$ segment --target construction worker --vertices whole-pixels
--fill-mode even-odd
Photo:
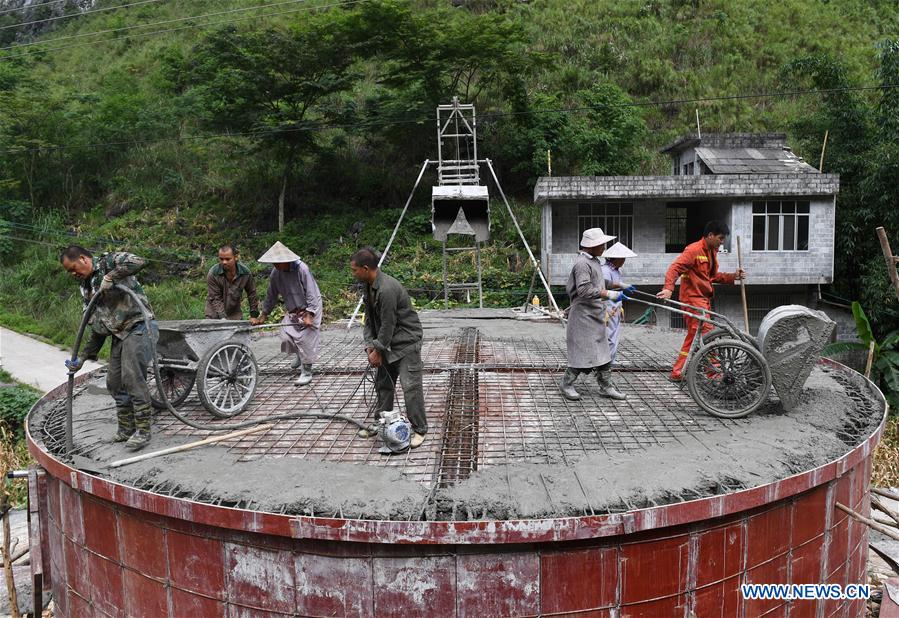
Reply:
[[[318,358],[323,307],[322,297],[316,281],[307,265],[280,241],[276,241],[272,247],[256,261],[273,264],[266,296],[260,316],[249,320],[252,325],[263,324],[274,309],[279,297],[283,300],[286,311],[282,321],[283,327],[280,331],[282,352],[295,355],[291,367],[299,370],[299,376],[293,384],[300,386],[309,384],[313,378],[312,367]]]
[[[90,323],[91,331],[81,357],[66,361],[66,367],[72,372],[78,371],[86,360],[95,360],[107,337],[112,337],[106,381],[107,390],[116,402],[118,429],[113,442],[126,442],[125,447],[134,451],[143,448],[151,439],[151,418],[150,395],[146,380],[148,368],[152,363],[155,343],[158,339],[158,330],[155,319],[150,320],[149,331],[141,309],[130,295],[113,287],[116,283],[132,290],[139,298],[151,318],[153,314],[148,300],[134,275],[144,267],[145,259],[125,252],[107,253],[95,258],[89,250],[72,244],[61,253],[60,261],[64,269],[81,282],[80,288],[85,309],[93,297],[99,294]]]
[[[244,320],[241,305],[242,296],[246,293],[251,319],[259,316],[259,304],[254,276],[247,267],[240,263],[238,249],[232,243],[220,246],[218,253],[218,263],[210,268],[206,277],[207,287],[207,298],[205,306],[205,318],[213,319]]]
[[[378,402],[375,420],[379,420],[380,412],[393,410],[396,382],[398,378],[403,386],[405,410],[414,432],[410,440],[410,448],[416,448],[422,444],[428,429],[422,386],[422,365],[421,354],[423,331],[417,312],[413,308],[407,291],[396,279],[382,272],[378,266],[378,255],[374,249],[364,248],[355,252],[350,259],[350,267],[354,278],[363,283],[363,296],[365,304],[364,343],[369,362],[377,370],[375,380]],[[362,428],[358,434],[363,437],[373,437],[377,433]]]
[[[624,266],[626,258],[638,256],[621,242],[617,242],[602,253],[603,260],[602,267],[606,289],[634,291],[635,287],[623,282],[620,269]],[[610,361],[615,364],[620,334],[620,327],[623,315],[623,301],[606,301],[606,329],[609,343]]]
[[[735,273],[726,273],[718,272],[718,261],[717,254],[730,232],[729,227],[721,221],[712,220],[706,224],[703,233],[703,238],[687,246],[682,253],[671,265],[666,274],[664,288],[656,296],[661,299],[671,299],[676,282],[680,279],[679,301],[703,309],[710,310],[713,296],[715,283],[731,284],[746,277],[742,268]],[[700,321],[693,318],[686,317],[687,331],[681,350],[670,375],[670,380],[678,382],[683,381],[683,369]],[[705,334],[713,328],[709,322],[702,322],[702,333]]]
[[[628,298],[626,290],[607,290],[600,259],[606,244],[616,238],[605,234],[600,228],[592,228],[584,231],[580,244],[580,251],[572,268],[566,287],[571,302],[566,329],[567,357],[568,366],[560,383],[560,390],[563,396],[570,400],[580,400],[580,394],[574,389],[574,383],[580,374],[595,372],[601,395],[617,400],[623,400],[627,397],[615,388],[612,380],[609,344],[605,322],[606,307],[603,301],[617,302]]]

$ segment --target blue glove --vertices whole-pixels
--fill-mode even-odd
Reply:
[[[624,288],[624,291],[630,298],[637,290],[636,286],[632,285],[626,285],[628,286]]]
[[[85,361],[76,357],[75,359],[68,359],[65,361],[65,365],[68,370],[73,373],[81,369]]]

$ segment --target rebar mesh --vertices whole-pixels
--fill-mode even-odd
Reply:
[[[359,437],[355,427],[339,420],[305,419],[282,421],[266,431],[221,442],[240,461],[285,457],[398,468],[403,476],[431,490],[419,513],[422,518],[459,519],[479,517],[465,505],[448,501],[439,491],[469,477],[472,471],[524,463],[562,463],[573,469],[576,461],[595,453],[634,452],[670,443],[707,450],[706,437],[713,430],[752,423],[752,419],[722,420],[704,413],[684,389],[666,380],[674,353],[656,351],[631,339],[621,342],[615,381],[629,399],[617,402],[600,396],[594,376],[582,376],[576,385],[582,397],[578,402],[563,399],[557,383],[565,366],[565,341],[487,336],[470,327],[448,335],[426,339],[422,353],[425,368],[423,382],[430,436],[420,448],[389,457],[378,454],[378,441]],[[290,356],[274,352],[271,344],[256,347],[260,370],[258,391],[247,410],[235,418],[224,420],[213,417],[203,407],[194,390],[179,409],[196,423],[227,425],[297,410],[337,412],[367,423],[375,394],[366,376],[367,363],[357,333],[327,331],[311,387],[294,387]],[[856,444],[870,430],[869,403],[862,386],[837,372],[830,372],[852,399],[856,409],[838,435],[848,444]],[[77,454],[89,456],[106,436],[114,417],[111,405],[75,419]],[[717,481],[678,494],[604,506],[600,512],[616,512],[697,498],[742,488],[740,481]],[[65,406],[62,399],[49,403],[40,414],[38,436],[50,453],[63,453]],[[253,502],[230,503],[217,496],[186,492],[174,482],[147,478],[137,484],[145,490],[239,508],[253,508]],[[155,418],[155,431],[196,441],[213,434],[182,424],[165,412]],[[595,512],[587,499],[583,513]],[[549,486],[546,499],[553,500]],[[395,399],[402,408],[402,395]]]

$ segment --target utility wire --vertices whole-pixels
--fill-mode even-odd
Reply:
[[[252,15],[209,23],[194,24],[161,30],[148,32],[129,34],[127,38],[138,38],[197,28],[211,27],[251,19],[256,19],[291,14],[313,10],[354,5],[367,0],[349,0],[349,1],[318,5],[258,15]],[[13,55],[0,55],[0,61],[25,57],[40,54],[44,52],[117,42],[121,39],[112,38],[47,48],[40,48],[32,50],[26,50],[22,53]],[[52,39],[41,43],[50,43],[59,39]],[[309,0],[290,0],[292,2],[307,1]],[[250,9],[242,10],[253,10],[260,7],[254,7]],[[15,49],[13,48],[0,48],[1,49]]]
[[[11,148],[0,150],[2,154],[15,153],[51,152],[59,150],[133,146],[171,142],[182,142],[244,137],[261,137],[284,133],[311,132],[332,129],[356,129],[407,124],[424,124],[432,122],[433,117],[422,117],[389,119],[351,123],[310,122],[298,127],[290,127],[266,130],[239,131],[139,140],[130,140],[99,142],[81,145],[61,145],[36,147],[25,149]],[[768,93],[747,94],[697,98],[615,103],[583,107],[553,108],[526,111],[485,113],[479,118],[480,124],[489,123],[500,118],[527,115],[535,115],[557,113],[578,113],[608,109],[657,106],[663,107],[731,100],[792,97],[804,95],[819,95],[846,92],[885,90],[899,87],[899,83],[885,85],[802,90]]]
[[[44,41],[35,41],[27,43],[17,44],[5,47],[0,47],[0,50],[19,49],[32,46],[107,34],[115,34],[141,28],[163,25],[238,13],[306,2],[308,0],[284,0],[284,1],[249,7],[243,7],[193,16],[188,16],[172,19],[120,27],[116,28],[59,37]]]
[[[112,6],[79,12],[42,19],[19,23],[0,27],[0,30],[15,28],[49,22],[75,17],[83,17],[97,13],[121,9],[151,3],[159,2],[164,0],[142,0],[140,1],[116,6]]]

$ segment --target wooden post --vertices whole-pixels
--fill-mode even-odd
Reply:
[[[870,379],[870,377],[875,349],[876,341],[872,340],[869,345],[867,356],[865,372],[864,374],[866,378]]]
[[[897,274],[897,262],[899,262],[899,258],[893,255],[891,249],[887,235],[883,227],[879,227],[875,229],[879,238],[886,263],[888,274],[893,284],[898,299],[899,297],[899,274]]]
[[[823,172],[823,164],[825,152],[828,136],[829,130],[826,130],[823,142],[819,165],[819,172]]]
[[[745,283],[745,278],[740,280],[740,284],[745,331],[749,334],[750,330],[748,312],[748,307]],[[741,238],[738,235],[736,239],[737,245],[738,269],[742,270]]]
[[[11,616],[15,618],[19,618],[21,614],[19,612],[17,594],[14,577],[10,548],[10,534],[9,513],[10,505],[8,501],[8,496],[4,493],[0,502],[0,508],[3,512],[2,517],[3,534],[2,551],[2,557],[4,564],[4,571]]]

